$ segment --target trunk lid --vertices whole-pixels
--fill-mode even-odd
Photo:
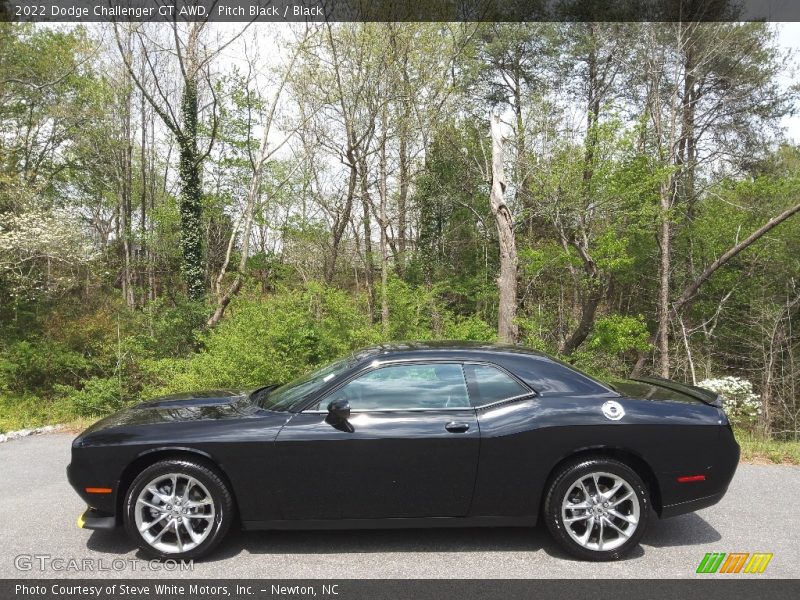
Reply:
[[[634,398],[695,403],[700,402],[718,408],[722,408],[722,401],[720,396],[714,392],[694,386],[656,377],[638,377],[626,380],[615,380],[611,382],[612,387],[621,394]]]

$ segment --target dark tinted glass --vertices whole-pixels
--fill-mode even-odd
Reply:
[[[476,387],[477,393],[476,405],[484,405],[526,394],[528,390],[513,378],[498,368],[485,365],[465,365]]]
[[[384,367],[368,373],[348,383],[342,388],[322,401],[318,408],[324,411],[330,401],[338,399],[347,399],[352,410],[444,408],[470,407],[470,403],[462,367],[457,364],[431,364],[429,365],[409,365]]]
[[[325,383],[330,381],[352,366],[351,359],[343,359],[330,364],[273,390],[267,390],[263,393],[258,393],[262,390],[257,390],[252,399],[263,408],[275,411],[284,411]]]

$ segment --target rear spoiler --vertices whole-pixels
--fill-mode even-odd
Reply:
[[[708,405],[718,408],[723,408],[722,398],[715,392],[695,386],[679,383],[668,379],[657,377],[639,377],[635,378],[631,378],[632,380],[659,386],[668,389],[679,392],[692,397]]]

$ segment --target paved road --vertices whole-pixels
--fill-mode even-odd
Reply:
[[[404,530],[337,532],[233,532],[211,559],[194,564],[193,577],[346,578],[460,578],[693,577],[696,566],[706,552],[772,552],[775,556],[762,577],[800,577],[800,520],[796,507],[800,492],[800,467],[741,465],[725,499],[720,504],[693,514],[662,521],[654,518],[641,546],[623,562],[599,564],[572,561],[556,549],[543,528]],[[109,570],[97,574],[102,577],[152,577],[181,575],[145,570],[144,556],[128,541],[123,531],[93,532],[76,528],[75,519],[84,507],[65,479],[65,468],[69,460],[70,434],[50,434],[21,439],[0,445],[0,578],[29,577],[88,577],[93,573],[49,569],[21,571],[15,567],[16,556],[37,554],[66,559],[92,559],[93,563]],[[133,567],[127,559],[140,560]],[[124,563],[122,571],[111,569]]]

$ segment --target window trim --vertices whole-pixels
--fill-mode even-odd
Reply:
[[[524,399],[539,396],[538,392],[510,371],[501,365],[486,361],[465,361],[464,364],[468,364],[491,367],[495,368],[505,374],[520,385],[524,389],[529,391],[524,393],[494,401],[474,406],[476,410],[488,408],[503,404],[509,403]],[[467,376],[467,382],[468,388],[471,387],[470,379]],[[465,376],[467,375],[465,369]]]
[[[484,360],[470,360],[441,358],[433,359],[417,359],[391,359],[383,361],[377,358],[344,380],[340,381],[339,385],[326,391],[322,396],[312,399],[304,406],[298,409],[296,413],[309,414],[328,414],[328,410],[309,410],[308,407],[322,403],[352,381],[366,374],[386,367],[412,365],[453,364],[461,366],[470,403],[470,407],[414,408],[356,409],[351,410],[355,413],[391,413],[459,411],[474,411],[537,396],[537,392],[518,377],[499,364]],[[480,365],[496,368],[510,377],[528,391],[522,394],[480,405],[474,405],[472,396],[471,385],[466,372],[465,365]]]

